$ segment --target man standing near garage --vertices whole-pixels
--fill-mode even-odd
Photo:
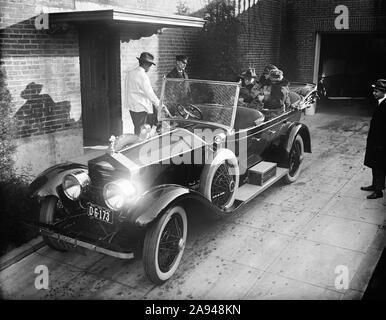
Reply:
[[[137,58],[139,62],[139,66],[127,73],[125,80],[125,97],[122,111],[123,119],[123,134],[128,133],[128,128],[127,124],[128,118],[128,114],[130,114],[134,127],[134,133],[138,136],[140,133],[141,127],[145,124],[152,126],[156,124],[156,118],[153,112],[153,104],[158,111],[160,107],[160,101],[154,92],[149,78],[147,73],[152,65],[155,65],[153,55],[147,52],[142,52],[139,58]]]
[[[172,86],[169,86],[169,90],[166,94],[170,100],[174,98],[175,101],[179,104],[184,104],[189,103],[189,99],[191,98],[191,93],[189,83],[179,82],[176,87]],[[188,73],[186,72],[186,68],[188,61],[188,57],[185,55],[176,55],[176,66],[168,73],[166,77],[168,78],[189,79]]]
[[[187,73],[185,69],[188,62],[188,57],[185,55],[176,55],[176,66],[168,73],[166,77],[169,78],[182,78],[187,79],[189,78]]]
[[[382,190],[385,188],[386,168],[386,79],[378,79],[373,87],[373,95],[377,100],[377,105],[370,123],[370,126],[367,139],[367,143],[364,164],[372,169],[372,184],[369,186],[361,187],[361,190],[368,191],[372,191],[372,193],[366,198],[371,199],[383,198],[383,194]]]

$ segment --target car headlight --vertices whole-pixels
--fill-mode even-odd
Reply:
[[[226,137],[227,136],[223,133],[221,133],[217,134],[214,138],[214,143],[218,145],[219,145],[225,141]]]
[[[76,200],[80,197],[81,193],[85,190],[90,183],[90,179],[87,172],[83,171],[78,171],[64,176],[62,183],[63,190],[66,196],[71,200]]]
[[[105,202],[108,207],[113,210],[120,210],[126,203],[134,198],[137,194],[137,189],[130,180],[121,179],[116,181],[109,183],[104,187],[103,194]]]

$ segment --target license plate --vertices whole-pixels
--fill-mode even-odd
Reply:
[[[112,218],[112,211],[108,209],[101,207],[91,203],[88,203],[87,212],[88,216],[95,219],[112,224],[113,223]]]

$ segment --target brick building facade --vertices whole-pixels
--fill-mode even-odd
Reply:
[[[137,65],[136,57],[143,51],[151,51],[155,56],[157,66],[150,71],[149,75],[155,89],[159,94],[161,77],[173,67],[175,54],[185,54],[194,57],[196,44],[201,28],[189,26],[187,21],[183,27],[173,26],[157,33],[157,28],[164,25],[141,25],[133,31],[121,21],[75,21],[63,14],[69,12],[113,9],[122,12],[134,12],[139,9],[155,17],[164,17],[184,10],[194,16],[203,18],[208,0],[53,0],[0,0],[0,41],[7,86],[11,94],[15,112],[17,145],[16,164],[19,168],[31,164],[32,172],[36,173],[55,163],[61,162],[83,153],[83,146],[113,134],[119,134],[121,129],[121,88],[126,70]],[[385,61],[378,58],[385,55],[386,13],[384,0],[235,0],[235,9],[237,16],[243,24],[243,30],[235,45],[242,68],[255,67],[258,74],[268,62],[278,65],[290,80],[314,82],[320,77],[329,61],[336,58],[326,53],[339,43],[353,51],[358,51],[357,66],[362,63],[361,57],[372,62],[365,65],[375,72],[366,75],[369,81],[386,73]],[[41,13],[58,13],[58,23],[50,24],[50,29],[37,29],[36,25],[45,21],[35,21]],[[107,108],[93,112],[93,103],[100,103],[106,99]],[[197,77],[194,58],[189,64],[188,70],[191,75]],[[364,51],[357,48],[369,46],[373,49]],[[354,38],[346,43],[348,34]],[[99,87],[92,87],[93,82],[99,83]],[[366,45],[357,45],[364,40]],[[101,69],[109,70],[107,75]],[[115,22],[114,28],[109,27]]]
[[[285,15],[283,15],[281,50],[281,63],[286,70],[289,78],[301,81],[315,81],[323,72],[323,63],[328,58],[324,52],[334,50],[333,46],[341,45],[340,49],[346,53],[346,58],[342,52],[341,59],[349,59],[348,56],[355,56],[358,51],[355,68],[360,64],[365,65],[371,60],[375,63],[367,65],[369,69],[374,68],[374,72],[367,75],[371,81],[378,77],[385,77],[386,65],[380,58],[386,55],[386,2],[381,0],[317,0],[313,1],[303,0],[287,0],[285,4]],[[374,50],[366,51],[366,46],[372,46]],[[349,41],[350,37],[359,41]],[[335,37],[336,41],[331,40]],[[368,40],[372,37],[373,41]]]
[[[157,67],[150,70],[149,75],[155,89],[159,93],[161,77],[174,67],[176,54],[184,54],[191,55],[200,28],[185,26],[171,26],[160,33],[151,24],[145,25],[139,24],[133,33],[129,27],[110,29],[106,23],[92,21],[89,25],[80,23],[63,23],[51,24],[51,13],[59,13],[113,9],[122,12],[142,12],[156,16],[166,16],[166,22],[168,15],[176,14],[178,1],[140,0],[123,1],[79,0],[48,1],[42,0],[1,0],[0,5],[0,32],[1,60],[7,87],[11,93],[16,127],[15,134],[17,149],[15,157],[17,168],[24,168],[35,174],[56,163],[62,162],[82,154],[87,138],[93,142],[93,132],[104,141],[112,134],[119,134],[122,126],[120,121],[121,91],[120,85],[126,70],[138,65],[137,58],[142,51],[152,52],[156,58]],[[49,29],[43,28],[45,21],[39,17],[43,13],[49,13]],[[96,111],[92,104],[101,104],[101,99],[110,106]],[[196,1],[190,6],[191,10],[197,10],[204,5],[200,1]],[[105,86],[93,87],[92,83],[109,83]],[[104,136],[97,135],[102,129]],[[108,90],[102,94],[101,89]],[[88,72],[90,77],[84,77]]]

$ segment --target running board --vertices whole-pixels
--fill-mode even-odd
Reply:
[[[80,247],[84,248],[101,253],[118,258],[123,259],[130,259],[134,258],[134,253],[132,252],[126,252],[128,253],[114,251],[110,250],[79,240],[62,235],[44,228],[41,228],[40,231],[41,234],[49,236],[56,240],[66,242],[72,245],[76,248],[76,247]]]
[[[250,200],[267,189],[269,187],[279,180],[287,174],[289,170],[285,168],[283,168],[277,167],[276,171],[276,175],[267,181],[262,185],[260,186],[252,184],[247,183],[243,185],[237,190],[235,199],[243,202],[246,202]]]

